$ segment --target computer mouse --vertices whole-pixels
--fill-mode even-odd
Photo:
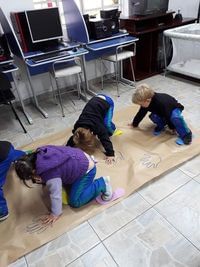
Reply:
[[[71,50],[74,52],[77,52],[78,51],[77,47],[75,47]]]

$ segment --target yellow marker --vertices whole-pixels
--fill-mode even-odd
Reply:
[[[68,197],[67,192],[65,188],[62,188],[62,203],[65,205],[69,204],[68,203]]]
[[[122,132],[124,131],[122,131],[118,129],[116,129],[113,134],[113,136],[118,136],[124,133]]]

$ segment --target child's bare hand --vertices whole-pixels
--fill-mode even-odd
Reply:
[[[115,162],[115,157],[109,157],[107,156],[105,160],[106,164],[110,164],[109,165]]]
[[[127,125],[129,128],[133,128],[133,127],[132,123],[128,123]]]
[[[48,225],[50,225],[48,224],[53,225],[53,223],[57,221],[59,219],[60,215],[58,216],[51,214],[44,216],[42,220],[42,224]]]

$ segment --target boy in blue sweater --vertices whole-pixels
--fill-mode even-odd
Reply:
[[[6,141],[0,141],[0,221],[6,220],[9,215],[6,199],[5,199],[3,191],[3,187],[5,183],[6,179],[7,173],[12,163],[13,162],[17,159],[25,154],[25,152],[18,150],[16,150],[10,142]]]

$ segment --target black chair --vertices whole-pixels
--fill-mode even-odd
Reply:
[[[0,72],[0,104],[3,104],[10,105],[11,108],[14,114],[16,119],[18,120],[20,124],[23,129],[24,133],[27,133],[27,131],[21,121],[12,103],[12,102],[15,98],[15,97],[11,90],[11,84],[8,78],[4,73]]]

